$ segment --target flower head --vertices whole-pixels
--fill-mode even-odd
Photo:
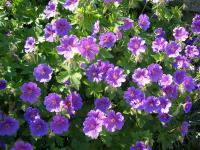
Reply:
[[[7,86],[7,84],[6,80],[2,80],[1,78],[0,83],[0,90],[4,90]]]
[[[74,92],[71,92],[66,98],[66,99],[70,99],[72,103],[73,107],[75,111],[81,109],[81,108],[83,104],[81,96],[79,94],[79,92],[78,94],[75,90]]]
[[[133,36],[135,37],[131,38],[128,44],[128,50],[130,50],[131,51],[133,55],[137,56],[141,53],[144,53],[146,48],[146,46],[145,41],[141,38],[137,36]]]
[[[38,99],[41,94],[41,90],[40,89],[37,85],[38,84],[31,82],[27,82],[29,83],[24,83],[20,88],[20,89],[22,93],[20,96],[20,97],[24,102],[28,102],[32,104],[37,102]]]
[[[64,36],[68,34],[71,28],[71,26],[69,22],[64,18],[60,18],[60,19],[54,22],[56,34],[60,36]]]
[[[173,81],[172,76],[169,74],[165,75],[167,74],[163,74],[160,80],[159,81],[159,85],[163,87],[165,87],[171,85]]]
[[[197,47],[192,45],[193,46],[187,45],[185,48],[185,52],[186,56],[192,59],[199,56],[199,51]]]
[[[149,113],[157,113],[158,111],[158,107],[159,109],[160,102],[158,98],[153,96],[148,96],[150,97],[147,97],[144,103],[144,110]]]
[[[167,56],[169,57],[173,57],[174,58],[178,56],[179,56],[179,52],[181,52],[182,51],[181,46],[177,43],[173,41],[171,41],[171,42],[167,44],[166,48],[165,48]]]
[[[175,61],[173,65],[175,65],[173,66],[179,69],[188,69],[190,65],[190,61],[184,56],[179,55],[179,56],[175,58]]]
[[[192,31],[195,33],[200,34],[200,15],[198,14],[196,14],[192,21]]]
[[[109,108],[111,108],[111,103],[108,98],[104,97],[102,97],[100,98],[95,100],[95,108],[105,113],[106,113]]]
[[[151,81],[156,82],[162,77],[163,73],[162,68],[159,64],[153,64],[155,63],[151,64],[148,66],[148,74],[151,80]]]
[[[173,35],[176,40],[180,41],[184,41],[188,38],[188,34],[189,34],[185,28],[183,27],[177,27],[173,29]]]
[[[13,118],[11,118],[8,116],[6,117],[2,120],[0,120],[0,136],[4,136],[8,135],[6,136],[11,136],[16,133],[19,128],[20,124],[19,126],[19,121]]]
[[[140,27],[141,28],[146,31],[150,26],[150,23],[149,18],[146,14],[142,14],[139,16],[138,23]]]
[[[132,76],[132,79],[134,83],[135,81],[138,85],[139,86],[145,86],[145,85],[150,83],[150,78],[148,74],[148,70],[146,68],[142,68],[141,70],[141,68],[137,68],[134,72]]]
[[[28,37],[25,44],[24,48],[26,53],[33,52],[35,47],[35,38],[33,37]]]
[[[167,123],[171,120],[172,116],[167,113],[160,113],[159,115],[159,119],[162,123],[166,124]]]
[[[154,30],[155,36],[156,34],[156,38],[163,37],[164,37],[165,33],[166,32],[162,29],[164,28],[158,28]]]
[[[169,99],[165,97],[159,97],[159,105],[158,112],[161,113],[168,113],[170,108],[172,105],[171,101]]]
[[[86,73],[86,75],[89,81],[93,82],[97,82],[97,83],[101,81],[102,81],[102,77],[103,73],[100,69],[96,64],[92,64],[87,68]]]
[[[54,42],[55,40],[56,34],[55,25],[53,24],[54,25],[50,24],[47,24],[44,29],[44,32],[45,40],[49,42]]]
[[[99,43],[101,47],[105,48],[109,48],[113,47],[116,41],[116,37],[114,33],[112,32],[108,32],[106,33],[101,33],[99,38],[100,42]]]
[[[28,107],[25,112],[24,115],[25,120],[29,123],[34,121],[36,119],[40,118],[39,110],[36,108]]]
[[[66,0],[63,6],[65,7],[63,8],[70,10],[70,11],[74,11],[77,6],[78,6],[79,2],[79,0]]]
[[[14,145],[10,150],[33,150],[33,146],[31,144],[23,142],[24,141],[17,141]]]
[[[156,38],[154,42],[153,40],[152,46],[153,52],[158,53],[164,50],[165,50],[166,47],[168,43],[163,37],[158,37],[160,38]]]
[[[42,82],[46,83],[44,82],[49,82],[51,80],[53,71],[51,67],[49,65],[43,64],[39,64],[38,66],[34,68],[33,76],[34,75],[36,79],[36,81]]]
[[[45,105],[47,110],[50,112],[60,112],[60,103],[62,100],[62,99],[58,94],[54,93],[49,93],[48,96],[45,97],[44,104]]]
[[[30,127],[30,131],[32,136],[37,137],[41,137],[47,134],[48,134],[48,122],[47,124],[44,120],[40,119],[38,119],[34,120],[32,123],[31,121],[29,125]]]
[[[108,69],[106,78],[106,82],[110,85],[114,87],[119,87],[123,84],[122,83],[126,81],[126,75],[124,73],[123,69],[122,69],[119,67],[116,67]]]
[[[191,110],[192,106],[192,102],[190,96],[187,96],[185,100],[185,103],[183,105],[183,109],[185,113],[187,113]]]
[[[48,4],[45,9],[44,12],[46,16],[48,19],[55,16],[57,7],[57,4],[50,0],[48,3]]]
[[[69,120],[63,116],[59,114],[57,115],[55,115],[52,120],[50,124],[50,127],[55,134],[62,134],[63,132],[67,132],[70,124],[69,125]]]
[[[191,92],[194,88],[195,90],[195,86],[196,84],[192,77],[193,76],[185,76],[184,79],[183,83],[184,85],[184,89],[189,92]]]
[[[132,28],[133,26],[133,20],[129,18],[123,18],[123,25],[119,26],[119,30],[128,30]]]
[[[172,98],[173,99],[177,98],[178,94],[178,86],[174,84],[170,84],[172,85],[169,85],[163,88],[164,95],[168,97],[168,98]]]
[[[181,84],[184,80],[185,75],[186,77],[186,72],[183,70],[176,70],[176,71],[173,76],[174,80],[174,82],[178,83],[176,84]]]

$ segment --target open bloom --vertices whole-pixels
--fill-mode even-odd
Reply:
[[[158,37],[160,38],[156,38],[154,42],[153,40],[152,46],[153,52],[158,53],[166,49],[164,48],[166,47],[168,42],[162,37]]]
[[[33,150],[33,146],[31,144],[23,142],[24,141],[17,141],[14,145],[10,150]]]
[[[37,137],[41,137],[47,134],[48,132],[48,122],[47,124],[44,120],[40,119],[38,119],[34,120],[32,123],[31,121],[29,125],[30,127],[30,131],[32,136]]]
[[[178,94],[178,86],[174,84],[170,84],[172,85],[169,85],[163,88],[164,96],[168,96],[166,97],[171,98],[173,99],[177,98]]]
[[[193,46],[187,45],[185,48],[185,52],[186,56],[192,59],[199,56],[199,51],[197,47],[192,45]]]
[[[149,65],[148,68],[148,74],[151,80],[151,81],[156,82],[161,78],[163,74],[162,68],[159,64],[155,64],[153,63]]]
[[[102,79],[103,73],[97,65],[98,64],[92,64],[87,68],[86,73],[86,75],[89,81],[93,82],[97,82],[97,83],[101,81],[102,81]]]
[[[165,75],[167,74],[163,74],[160,80],[159,79],[159,84],[160,86],[165,87],[171,85],[171,84],[173,81],[172,76],[169,74]]]
[[[141,38],[137,36],[133,36],[135,37],[131,38],[128,44],[128,50],[130,50],[131,51],[133,55],[137,56],[141,53],[144,53],[146,48],[146,46],[145,41]]]
[[[200,34],[200,15],[198,14],[196,14],[192,21],[192,31],[195,33]]]
[[[114,113],[116,112],[112,110],[106,115],[108,116],[104,119],[103,124],[106,128],[107,130],[107,131],[111,132],[115,132],[117,130],[121,130],[122,126],[123,128],[124,122],[124,118],[120,112]]]
[[[142,14],[139,16],[138,23],[140,27],[141,28],[146,31],[150,26],[150,23],[149,18],[146,14]]]
[[[160,102],[158,98],[153,96],[150,96],[146,98],[144,105],[144,110],[149,113],[157,113],[159,109]]]
[[[185,76],[183,83],[184,85],[184,89],[189,92],[191,92],[194,88],[195,90],[195,86],[196,84],[192,77],[193,76]]]
[[[24,83],[20,88],[20,89],[22,93],[20,97],[24,102],[28,102],[32,104],[36,102],[37,102],[38,99],[41,94],[41,90],[40,89],[37,85],[38,84],[31,82],[27,82],[29,83]]]
[[[173,29],[173,35],[176,40],[180,41],[184,41],[188,38],[188,34],[189,34],[185,28],[183,27],[177,27]]]
[[[48,19],[55,16],[57,7],[57,4],[52,1],[49,1],[47,6],[46,7],[44,11],[45,14]]]
[[[164,28],[158,28],[154,30],[155,36],[156,34],[156,38],[163,37],[164,37],[165,33],[166,32],[162,29]]]
[[[113,67],[115,68],[110,68],[107,72],[106,82],[110,85],[114,87],[119,87],[123,84],[122,83],[126,81],[126,75],[124,73],[123,69],[122,69],[118,67]]]
[[[174,78],[174,82],[178,83],[176,84],[181,84],[184,80],[185,75],[186,77],[186,72],[183,70],[176,70],[176,71],[173,76]]]
[[[60,36],[63,36],[68,35],[69,31],[70,31],[71,27],[70,23],[64,18],[61,18],[59,19],[54,22],[56,34]]]
[[[168,113],[170,108],[172,105],[171,101],[169,99],[165,97],[159,97],[159,105],[158,112],[161,113]]]
[[[25,44],[24,48],[26,53],[33,52],[35,47],[35,38],[33,37],[28,37]]]
[[[106,113],[109,108],[111,108],[111,103],[108,98],[104,97],[102,97],[100,98],[95,100],[95,108],[105,113]]]
[[[33,76],[34,75],[36,79],[36,81],[42,82],[46,83],[44,82],[49,82],[51,80],[53,71],[51,67],[49,65],[43,64],[39,64],[38,66],[34,68]]]
[[[19,126],[19,121],[13,118],[11,118],[8,116],[6,117],[2,120],[0,120],[0,136],[4,136],[8,135],[6,136],[11,136],[15,134],[19,128],[20,124]]]
[[[133,26],[133,20],[129,18],[123,18],[123,25],[119,26],[119,30],[128,30],[132,28]]]
[[[34,121],[36,119],[40,118],[39,110],[36,108],[28,107],[25,112],[24,115],[25,120],[29,123]]]
[[[99,38],[100,42],[98,43],[102,46],[101,47],[105,48],[109,48],[113,47],[116,41],[116,37],[114,33],[112,32],[109,32],[105,33],[101,33]]]
[[[178,68],[179,69],[188,69],[190,65],[190,61],[184,56],[179,55],[179,57],[178,55],[175,59],[175,62],[173,63],[174,67]]]
[[[142,68],[141,70],[141,68],[137,68],[134,72],[132,76],[132,79],[134,83],[135,81],[138,85],[139,86],[145,86],[145,85],[150,83],[150,78],[148,74],[148,70],[146,68]]]
[[[58,94],[54,93],[49,93],[48,96],[45,97],[44,104],[45,105],[47,110],[50,112],[60,112],[60,103],[62,99]]]
[[[181,52],[182,51],[181,46],[177,43],[173,41],[171,41],[171,42],[167,44],[166,48],[165,48],[167,56],[170,57],[174,58],[178,56],[179,56],[179,52]]]
[[[70,10],[70,11],[74,11],[77,6],[78,6],[79,2],[79,0],[66,0],[63,6],[64,8]]]
[[[159,119],[162,123],[166,124],[167,123],[171,120],[172,116],[167,113],[160,113],[159,115]]]
[[[53,24],[47,24],[44,29],[44,32],[45,40],[49,42],[54,42],[55,40],[56,34],[55,25]]]

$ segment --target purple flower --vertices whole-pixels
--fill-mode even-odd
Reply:
[[[73,107],[75,111],[81,109],[81,108],[83,104],[81,96],[80,96],[76,91],[72,92],[65,98],[69,100],[70,99],[72,103]]]
[[[98,19],[94,24],[92,28],[92,36],[95,36],[98,32],[99,34],[100,28],[100,21]]]
[[[167,74],[163,74],[160,80],[159,81],[159,85],[163,87],[165,87],[171,85],[173,81],[172,76],[169,74],[165,75]]]
[[[42,82],[46,83],[44,82],[49,82],[51,80],[53,71],[51,67],[49,65],[43,64],[39,64],[38,66],[34,68],[33,76],[34,75],[36,79],[36,81]]]
[[[104,97],[102,97],[100,98],[95,100],[95,109],[97,109],[105,113],[106,113],[109,108],[111,108],[111,103],[108,98]]]
[[[159,119],[162,123],[166,124],[167,123],[171,120],[172,116],[167,113],[160,113],[159,115]]]
[[[187,135],[188,132],[188,128],[190,125],[188,122],[184,121],[181,126],[181,130],[180,128],[181,132],[181,134],[183,137]]]
[[[120,112],[114,113],[116,112],[112,110],[106,115],[108,116],[104,119],[103,124],[107,130],[107,131],[111,132],[115,132],[117,130],[121,130],[122,126],[123,128],[124,122],[124,118]]]
[[[49,112],[60,112],[60,103],[62,100],[62,99],[58,94],[54,93],[49,93],[48,96],[45,97],[44,104],[46,108]]]
[[[137,89],[133,87],[129,87],[127,90],[127,91],[124,92],[124,98],[128,104],[132,107],[136,109],[142,109],[143,107],[144,102],[145,98],[145,96],[143,92],[139,89]]]
[[[174,41],[171,41],[171,42],[167,44],[166,48],[165,48],[167,56],[169,57],[173,57],[174,58],[178,56],[179,56],[179,52],[183,51],[182,50],[180,45]]]
[[[17,141],[14,145],[10,150],[33,150],[33,146],[31,144],[23,142],[24,141]]]
[[[96,39],[92,37],[83,37],[80,41],[79,49],[81,56],[86,58],[90,61],[94,60],[96,55],[97,55],[99,51],[99,47],[96,43]]]
[[[66,0],[63,6],[65,7],[63,8],[70,10],[70,11],[74,11],[77,6],[78,6],[79,2],[79,0]]]
[[[7,85],[7,84],[6,80],[1,79],[0,82],[0,90],[2,90],[6,89]]]
[[[195,90],[195,84],[196,86],[195,82],[191,76],[185,76],[183,83],[184,85],[184,89],[189,92],[191,92],[194,88]]]
[[[150,150],[151,148],[146,146],[144,142],[142,141],[137,141],[135,145],[130,147],[130,150]]]
[[[177,27],[173,29],[173,35],[176,40],[180,41],[184,41],[188,38],[188,34],[189,34],[185,28],[183,27]]]
[[[54,42],[55,41],[56,33],[55,26],[51,24],[47,24],[44,29],[44,32],[45,40],[49,42]]]
[[[98,69],[99,68],[101,74],[102,72],[102,80],[106,80],[105,79],[107,75],[107,71],[111,68],[114,68],[114,65],[109,63],[110,62],[106,61],[99,60],[98,59],[97,64]]]
[[[49,1],[47,6],[46,7],[44,11],[45,14],[48,19],[55,16],[57,7],[57,4],[53,3],[53,1]]]
[[[159,111],[158,109],[159,113],[168,113],[170,108],[172,105],[171,101],[167,98],[165,97],[159,97]]]
[[[188,69],[190,65],[190,63],[188,59],[184,56],[179,55],[179,56],[174,59],[176,59],[173,65],[177,68],[180,69]]]
[[[116,37],[114,33],[112,32],[107,32],[105,33],[101,33],[99,38],[100,42],[99,43],[101,47],[105,48],[109,48],[113,47],[116,41]]]
[[[65,36],[61,38],[60,43],[62,43],[58,46],[57,47],[58,54],[63,55],[64,55],[64,56],[66,59],[73,58],[74,54],[78,52],[78,38],[74,35],[69,35],[71,36],[66,35]]]
[[[26,53],[33,52],[35,47],[35,38],[33,37],[28,37],[25,44],[24,48]]]
[[[155,63],[151,64],[148,66],[148,74],[151,80],[151,81],[156,82],[162,77],[163,73],[162,68],[159,64],[153,64]]]
[[[102,81],[102,77],[103,73],[100,69],[96,64],[92,64],[87,68],[86,73],[86,75],[89,81],[93,82],[97,82],[97,83],[101,81]]]
[[[133,20],[129,18],[123,18],[123,25],[119,26],[119,30],[128,30],[132,28],[133,26]]]
[[[24,83],[20,88],[20,89],[22,93],[20,96],[20,97],[24,102],[28,102],[32,104],[37,102],[38,99],[41,94],[41,90],[40,89],[37,85],[38,84],[31,82],[27,82],[29,83]]]
[[[155,36],[156,34],[156,38],[163,37],[164,37],[165,33],[166,32],[162,29],[164,28],[158,28],[154,30]]]
[[[87,63],[83,62],[80,64],[81,69],[85,70],[87,67]]]
[[[11,136],[16,133],[19,128],[20,124],[19,126],[19,121],[13,118],[11,118],[8,116],[3,119],[5,120],[0,120],[0,136]]]
[[[148,96],[144,102],[144,110],[149,113],[157,113],[158,111],[158,107],[159,109],[160,102],[158,98],[153,96],[149,96],[149,98]]]
[[[54,25],[55,25],[56,34],[60,36],[63,36],[68,34],[71,28],[71,26],[69,22],[64,18],[60,18],[59,20],[55,21]]]
[[[60,102],[60,106],[61,110],[63,107],[67,112],[68,114],[72,115],[76,114],[75,113],[74,107],[72,103],[72,99],[71,99],[67,97],[66,96],[65,100]]]
[[[153,52],[158,53],[164,50],[165,50],[166,47],[168,43],[163,37],[159,37],[154,40],[156,41],[153,41],[152,46]]]
[[[168,98],[172,98],[173,99],[177,98],[178,94],[178,86],[174,84],[170,84],[172,85],[169,85],[163,88],[164,95],[168,97]]]
[[[25,112],[24,115],[25,120],[29,123],[34,121],[35,119],[39,119],[40,117],[39,110],[36,108],[28,107]]]
[[[119,31],[118,33],[117,31],[116,38],[118,41],[122,39],[122,35],[123,36],[121,31]]]
[[[176,70],[176,71],[173,76],[174,78],[174,82],[178,83],[176,84],[181,84],[184,80],[185,75],[186,77],[186,72],[183,70]]]
[[[139,86],[145,86],[145,85],[150,83],[150,78],[148,74],[148,70],[146,68],[142,68],[141,70],[141,68],[137,68],[134,72],[132,76],[132,79],[134,83],[135,81],[138,85]]]
[[[55,115],[52,120],[50,124],[50,127],[55,134],[62,134],[63,132],[67,132],[70,124],[69,125],[69,120],[63,116],[59,114],[57,115]]]
[[[187,57],[191,58],[191,59],[199,56],[199,51],[197,47],[192,45],[193,46],[187,45],[185,48],[185,53]]]
[[[192,21],[192,32],[199,34],[200,34],[200,15],[198,14],[196,14]]]
[[[97,139],[99,135],[99,134],[102,130],[102,122],[97,119],[93,117],[87,117],[83,123],[83,131],[85,134],[86,135],[91,138],[93,139]]]
[[[103,123],[104,118],[105,120],[105,115],[102,111],[97,109],[98,110],[92,110],[88,112],[87,117],[90,118],[94,118],[98,120],[99,122]]]
[[[35,121],[31,122],[30,123],[30,131],[32,136],[37,137],[41,137],[48,134],[48,122],[47,124],[44,120],[40,119],[36,119]]]
[[[183,105],[184,112],[187,113],[191,110],[192,106],[192,102],[190,96],[187,96],[185,100],[185,103]]]
[[[146,48],[145,41],[141,38],[137,36],[133,36],[135,37],[131,38],[128,44],[128,50],[130,50],[131,51],[133,55],[137,56],[141,53],[144,53]]]
[[[106,79],[107,84],[108,84],[114,87],[119,87],[123,84],[122,83],[126,81],[126,75],[124,73],[123,69],[122,69],[119,67],[116,67],[108,69]]]
[[[146,14],[142,14],[139,16],[138,23],[140,27],[141,28],[146,31],[150,26],[150,23],[149,18]]]

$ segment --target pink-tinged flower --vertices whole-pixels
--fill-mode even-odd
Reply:
[[[200,34],[200,15],[198,14],[196,14],[192,21],[192,32],[199,34]]]
[[[48,128],[48,122],[47,124],[44,120],[40,119],[38,119],[34,120],[32,123],[31,121],[29,125],[30,129],[31,135],[35,137],[41,137],[48,134],[48,130],[49,126]]]
[[[144,93],[139,89],[137,89],[133,87],[129,87],[127,90],[127,91],[124,92],[124,98],[128,104],[132,107],[136,109],[143,109],[143,108],[145,97]]]
[[[45,97],[44,104],[46,108],[49,112],[60,112],[60,103],[62,100],[62,99],[58,94],[54,93],[49,93],[48,96]]]
[[[160,38],[156,38],[154,42],[153,40],[152,46],[153,52],[157,53],[162,51],[165,50],[166,47],[168,43],[163,37],[158,37]]]
[[[150,27],[150,23],[149,18],[146,14],[142,14],[139,16],[138,23],[140,27],[141,28],[145,31]]]
[[[120,31],[121,30],[128,30],[132,28],[133,26],[133,20],[129,18],[123,18],[123,25],[122,25],[118,27]]]
[[[173,29],[173,35],[176,40],[180,41],[184,41],[188,38],[188,34],[189,34],[185,28],[183,27],[177,27]]]
[[[164,96],[168,97],[170,100],[170,98],[174,99],[178,97],[178,86],[174,84],[170,84],[172,85],[169,85],[163,88]]]
[[[184,56],[179,55],[179,56],[175,58],[175,62],[173,63],[174,67],[178,68],[179,69],[188,69],[190,65],[190,61]]]
[[[171,120],[172,116],[167,113],[160,113],[159,115],[159,119],[162,123],[166,124],[167,123]]]
[[[190,125],[188,122],[184,121],[181,126],[181,130],[180,128],[181,132],[181,134],[183,137],[187,135],[188,131],[188,129]]]
[[[65,55],[63,56],[67,59],[73,58],[74,55],[76,55],[74,54],[78,52],[78,38],[74,35],[69,35],[71,36],[66,35],[65,36],[61,38],[60,43],[59,47],[58,45],[57,48],[58,54],[63,55]]]
[[[145,41],[141,38],[137,36],[133,36],[135,37],[131,38],[128,44],[128,50],[130,50],[131,51],[133,55],[137,56],[141,53],[144,53],[146,48],[146,46]]]
[[[11,136],[15,134],[19,128],[20,125],[18,120],[14,119],[15,118],[11,118],[8,116],[6,117],[2,120],[0,120],[0,136]]]
[[[167,74],[163,74],[160,80],[159,81],[159,85],[163,87],[164,87],[168,86],[172,84],[173,80],[172,76],[169,74],[165,75]]]
[[[71,28],[71,24],[64,18],[61,18],[59,19],[54,22],[55,30],[57,35],[62,36],[68,35],[69,32]]]
[[[112,32],[107,32],[105,33],[101,33],[99,39],[100,42],[99,43],[100,46],[104,48],[109,48],[113,47],[116,41],[116,37],[114,33]]]
[[[35,38],[33,37],[28,37],[25,44],[24,48],[26,53],[33,52],[35,47]]]
[[[192,45],[193,46],[187,45],[185,48],[185,52],[186,56],[192,59],[199,56],[199,51],[197,47]]]
[[[70,124],[68,119],[63,116],[59,114],[57,115],[55,115],[52,120],[50,124],[50,127],[55,134],[63,134],[63,133],[68,131]]]
[[[79,0],[66,0],[63,6],[64,8],[70,10],[70,11],[74,11],[77,6],[78,6],[79,2]]]
[[[56,33],[55,27],[53,23],[53,25],[51,24],[47,24],[44,29],[44,32],[45,40],[49,42],[54,42],[55,41]]]
[[[98,19],[94,24],[92,28],[92,36],[95,36],[98,32],[99,34],[100,28],[100,21]]]
[[[179,52],[183,51],[182,50],[181,46],[177,43],[175,41],[171,41],[171,42],[167,44],[166,48],[165,48],[167,56],[170,57],[174,58],[178,56],[179,56]]]
[[[123,69],[122,69],[119,67],[116,67],[108,69],[106,79],[105,79],[107,83],[108,84],[114,87],[119,87],[123,84],[122,83],[126,81],[126,75],[124,73]]]
[[[153,63],[149,65],[147,69],[148,69],[148,74],[150,78],[151,81],[156,82],[161,78],[163,74],[162,68],[159,64],[155,64]]]
[[[107,131],[111,132],[115,132],[117,130],[121,130],[124,124],[124,119],[123,115],[119,112],[115,113],[115,111],[111,110],[107,115],[107,117],[103,120],[103,124],[105,127]]]
[[[95,109],[102,111],[102,112],[106,113],[108,110],[109,109],[111,108],[111,103],[108,98],[104,97],[102,97],[100,98],[95,100]]]
[[[187,113],[191,110],[192,106],[192,102],[190,96],[187,96],[185,99],[185,103],[183,105],[183,109],[185,113]]]
[[[168,113],[170,108],[171,108],[172,104],[171,102],[168,98],[164,97],[159,97],[159,107],[158,112],[161,113]]]
[[[141,70],[141,68],[137,68],[134,72],[132,76],[132,79],[134,83],[135,81],[138,85],[139,86],[145,86],[145,85],[150,83],[150,78],[148,74],[148,70],[146,68],[142,68]]]
[[[158,98],[153,96],[149,96],[149,98],[148,96],[144,102],[144,111],[148,112],[149,113],[157,113],[159,108],[160,102]]]
[[[31,144],[23,142],[24,141],[19,141],[15,142],[14,146],[9,150],[33,150],[33,146]]]
[[[84,37],[80,40],[79,49],[80,53],[82,57],[84,57],[90,61],[94,60],[96,55],[97,55],[99,51],[99,47],[96,43],[96,39],[92,37]]]
[[[20,97],[24,102],[28,102],[32,104],[37,102],[38,99],[41,94],[41,90],[40,89],[37,85],[38,84],[31,82],[27,82],[29,83],[24,83],[20,88],[20,89],[22,93],[20,96]]]
[[[183,83],[185,91],[192,92],[193,89],[195,89],[195,86],[196,84],[192,77],[193,76],[185,76]]]
[[[49,1],[47,6],[46,7],[44,11],[45,14],[48,19],[55,16],[57,7],[57,4],[52,1]]]
[[[165,33],[166,32],[162,29],[164,28],[158,28],[154,30],[155,36],[156,34],[156,38],[163,37],[164,37]]]
[[[86,73],[86,75],[89,81],[93,82],[97,82],[97,83],[103,80],[103,73],[97,65],[98,64],[92,64],[87,68]]]
[[[105,115],[102,111],[97,109],[98,110],[90,110],[87,115],[88,118],[94,118],[98,120],[99,122],[103,123],[104,118],[105,120]]]
[[[102,122],[97,119],[93,117],[87,117],[83,123],[83,127],[84,125],[83,131],[85,134],[86,135],[91,138],[93,139],[97,139],[99,135],[99,134],[102,130]]]
[[[184,80],[185,75],[186,77],[186,72],[183,70],[176,70],[176,71],[173,76],[174,80],[174,82],[178,83],[176,84],[181,84]]]
[[[51,80],[53,71],[51,67],[49,65],[43,64],[39,64],[38,66],[34,68],[33,76],[34,75],[36,79],[36,81],[42,82],[46,83],[44,82],[49,82]]]
[[[118,33],[117,31],[116,38],[118,41],[121,40],[123,35],[122,36],[122,32],[119,31]]]

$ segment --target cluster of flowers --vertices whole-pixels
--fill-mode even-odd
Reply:
[[[113,87],[120,87],[123,82],[125,82],[126,75],[124,73],[123,69],[117,66],[115,66],[107,61],[98,60],[97,63],[93,64],[92,64],[87,68],[86,73],[88,80],[93,82],[97,82],[97,83],[101,81],[105,80],[107,84],[111,85]]]
[[[84,122],[83,123],[83,132],[89,137],[93,139],[97,139],[99,135],[102,130],[103,125],[107,131],[110,132],[116,132],[114,131],[119,130],[123,127],[124,123],[124,119],[123,115],[119,112],[115,112],[114,110],[109,110],[111,107],[111,103],[108,98],[104,97],[100,98],[95,100],[95,110],[90,110],[92,111],[88,112],[87,116]]]

